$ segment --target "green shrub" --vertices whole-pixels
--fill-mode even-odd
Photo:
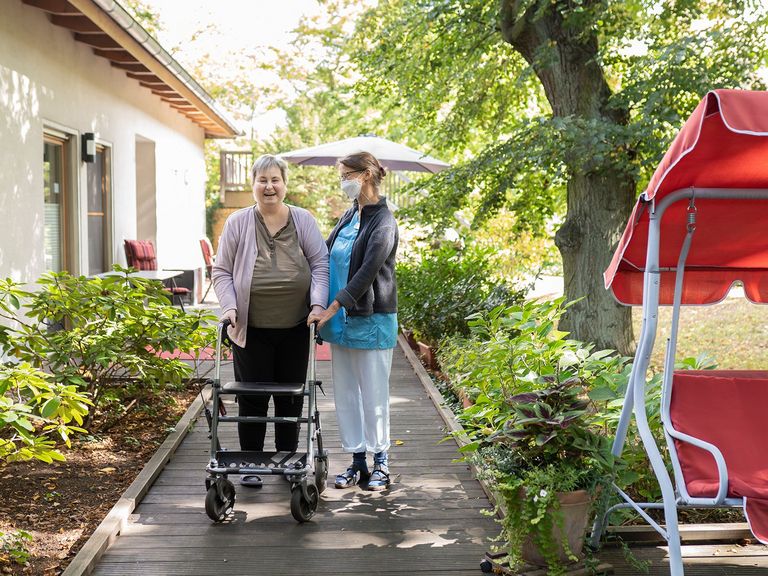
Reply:
[[[451,244],[444,244],[436,250],[422,253],[420,259],[398,263],[397,270],[398,294],[398,314],[401,325],[412,330],[418,339],[435,346],[445,337],[456,334],[468,335],[469,329],[466,318],[475,312],[521,301],[524,293],[496,279],[489,250],[470,248],[463,250]]]
[[[592,346],[567,338],[567,333],[557,330],[556,325],[566,307],[562,298],[552,301],[527,301],[513,306],[498,306],[491,310],[470,315],[468,322],[470,333],[469,337],[457,336],[447,339],[437,352],[441,367],[453,385],[460,388],[475,404],[461,412],[460,419],[470,437],[479,440],[499,430],[512,413],[509,398],[518,394],[538,390],[553,378],[560,382],[574,377],[588,384],[588,389],[602,386],[621,373],[627,360],[610,351],[592,352]]]
[[[561,382],[573,379],[584,384],[583,392],[590,402],[590,430],[610,440],[615,435],[632,368],[631,360],[608,351],[592,352],[592,346],[567,338],[567,333],[557,330],[556,325],[566,306],[561,299],[550,302],[530,302],[508,307],[501,307],[473,315],[469,321],[470,335],[449,337],[437,352],[442,370],[454,388],[460,388],[475,404],[460,411],[458,418],[472,441],[466,451],[481,449],[479,456],[485,462],[495,462],[494,470],[505,473],[522,465],[511,455],[505,455],[505,447],[487,440],[497,437],[515,414],[514,396],[552,387],[552,381]],[[619,468],[613,481],[639,501],[660,501],[660,489],[648,461],[633,420],[630,425]],[[651,430],[663,455],[667,452],[660,415],[662,374],[651,374],[646,383],[646,409]],[[677,363],[676,369],[710,369],[717,366],[706,354],[694,358],[684,358]],[[550,475],[564,481],[577,476],[555,467]],[[631,511],[616,513],[614,520],[633,515]],[[516,485],[507,481],[507,487]]]
[[[178,349],[185,352],[197,352],[213,340],[212,316],[199,311],[185,313],[173,306],[161,283],[127,275],[128,270],[116,267],[122,274],[101,278],[75,277],[65,272],[45,274],[38,282],[39,289],[35,292],[22,290],[20,285],[8,280],[0,282],[0,316],[7,325],[0,328],[0,345],[12,357],[50,375],[53,382],[76,389],[86,394],[97,410],[103,402],[110,402],[112,410],[121,410],[120,400],[126,383],[143,390],[161,390],[167,386],[181,386],[191,374],[192,368],[180,359],[163,359],[156,353]]]
[[[560,299],[552,302],[527,302],[511,306],[501,306],[471,316],[469,320],[470,336],[449,338],[439,350],[441,366],[452,382],[475,402],[458,416],[471,441],[462,450],[470,454],[480,473],[498,492],[506,513],[502,522],[501,539],[506,542],[510,566],[520,566],[523,543],[531,539],[546,560],[549,574],[562,574],[564,570],[552,530],[563,521],[558,506],[557,493],[584,489],[593,497],[607,489],[614,475],[622,472],[611,455],[611,443],[599,417],[599,410],[587,393],[608,377],[621,372],[626,360],[610,351],[592,352],[592,346],[567,338],[567,333],[557,330],[556,325],[566,307]],[[573,560],[580,550],[565,550]]]
[[[49,463],[65,459],[55,444],[60,441],[70,446],[70,435],[75,432],[83,432],[82,428],[72,424],[82,425],[90,403],[87,397],[73,386],[55,382],[51,375],[36,370],[27,363],[15,365],[11,364],[0,365],[0,462],[18,461],[36,459]]]
[[[32,540],[32,536],[28,532],[21,530],[7,533],[0,532],[0,564],[12,562],[19,565],[25,565],[29,557],[29,553],[27,549],[28,543]]]

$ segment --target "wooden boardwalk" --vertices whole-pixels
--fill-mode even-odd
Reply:
[[[209,445],[205,420],[201,417],[133,515],[129,524],[101,559],[93,574],[167,576],[292,574],[321,575],[444,575],[459,576],[480,574],[479,563],[499,528],[493,519],[481,514],[491,506],[466,465],[452,462],[458,455],[454,441],[442,442],[445,426],[400,348],[395,350],[391,382],[392,442],[389,465],[395,481],[388,492],[374,493],[359,489],[337,490],[331,484],[322,495],[319,509],[311,522],[300,525],[291,517],[289,484],[278,477],[266,477],[263,489],[240,487],[234,476],[237,498],[232,521],[214,525],[204,512],[204,479]],[[330,362],[320,361],[316,367],[328,396],[319,398],[325,445],[330,452],[330,479],[345,468],[351,457],[341,453],[333,406]],[[221,433],[222,445],[237,448],[235,425]],[[223,380],[232,379],[231,366],[224,364]]]
[[[98,576],[196,576],[323,575],[386,576],[480,576],[479,563],[499,528],[493,519],[481,513],[491,507],[481,488],[466,465],[452,462],[458,456],[455,442],[443,441],[445,425],[400,348],[395,350],[391,382],[392,428],[391,471],[395,480],[389,491],[374,494],[360,489],[336,490],[330,484],[312,521],[299,526],[289,513],[289,484],[278,477],[266,477],[263,489],[240,488],[236,476],[237,501],[231,521],[214,525],[204,512],[204,480],[209,444],[205,422],[202,415],[130,519],[129,524],[102,557],[93,573]],[[768,574],[768,550],[763,546],[718,545],[685,545],[685,576],[751,576]],[[330,480],[349,463],[349,456],[341,453],[335,419],[329,361],[320,361],[317,367],[328,397],[319,396],[325,443],[330,452]],[[665,547],[633,546],[634,557],[650,562],[649,576],[669,575]],[[614,576],[633,576],[642,572],[626,563],[620,548],[610,547],[601,550],[599,558],[614,565]],[[237,448],[235,425],[223,425],[222,444]],[[222,380],[232,380],[231,365],[224,363]],[[272,442],[268,431],[267,447]]]

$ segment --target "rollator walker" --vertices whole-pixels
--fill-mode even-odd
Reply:
[[[316,350],[316,328],[314,324],[310,325],[309,359],[306,382],[284,384],[261,382],[229,382],[222,384],[220,380],[222,344],[230,320],[225,320],[218,324],[215,357],[215,373],[212,385],[211,408],[205,407],[206,417],[209,423],[211,444],[209,461],[207,468],[205,509],[208,516],[215,522],[222,522],[233,510],[236,497],[235,487],[228,479],[228,475],[283,475],[289,483],[291,494],[290,508],[293,516],[300,523],[310,520],[318,507],[319,497],[326,487],[328,468],[328,454],[323,447],[316,389],[322,390],[322,383],[315,378]],[[219,423],[288,423],[305,424],[306,448],[304,452],[242,451],[222,448],[219,439]],[[221,396],[232,395],[266,395],[287,395],[308,397],[308,402],[304,403],[305,416],[291,417],[227,416]]]
[[[718,90],[708,93],[680,131],[636,205],[609,268],[605,271],[605,284],[621,304],[644,306],[641,333],[613,447],[614,456],[621,455],[633,412],[638,431],[662,493],[662,502],[636,502],[616,486],[625,502],[611,508],[605,518],[597,519],[592,534],[592,545],[596,547],[610,513],[621,508],[632,508],[667,540],[671,575],[680,576],[684,574],[677,511],[682,508],[742,507],[755,536],[765,544],[768,540],[768,423],[768,371],[726,370],[675,370],[675,357],[681,305],[711,305],[724,299],[734,283],[740,282],[749,301],[768,304],[768,92]],[[646,405],[646,375],[656,336],[659,305],[674,307],[665,358],[660,411],[674,482],[649,427]],[[647,512],[650,508],[664,510],[665,526],[658,524]]]

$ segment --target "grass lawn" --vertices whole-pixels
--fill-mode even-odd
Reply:
[[[705,353],[712,357],[717,363],[719,368],[728,369],[759,369],[768,370],[768,306],[752,304],[743,297],[732,297],[717,305],[692,307],[682,307],[680,317],[680,329],[676,356],[678,360]],[[671,321],[672,307],[660,307],[659,324],[655,345],[651,360],[651,366],[658,369],[662,366]],[[642,311],[640,307],[633,309],[633,320],[636,338],[639,337],[642,315]]]

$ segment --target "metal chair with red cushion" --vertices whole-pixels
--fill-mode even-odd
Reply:
[[[212,268],[215,260],[215,256],[213,253],[213,249],[211,244],[207,237],[205,237],[200,239],[200,243],[205,265],[205,274],[209,284],[200,302],[204,301],[212,286]]]
[[[131,240],[126,239],[124,242],[124,249],[128,266],[141,271],[146,270],[157,270],[157,259],[154,245],[151,241]],[[166,290],[171,293],[173,302],[176,298],[182,310],[184,310],[183,297],[190,293],[190,289],[176,286],[175,282],[172,278],[171,285],[164,286]]]

